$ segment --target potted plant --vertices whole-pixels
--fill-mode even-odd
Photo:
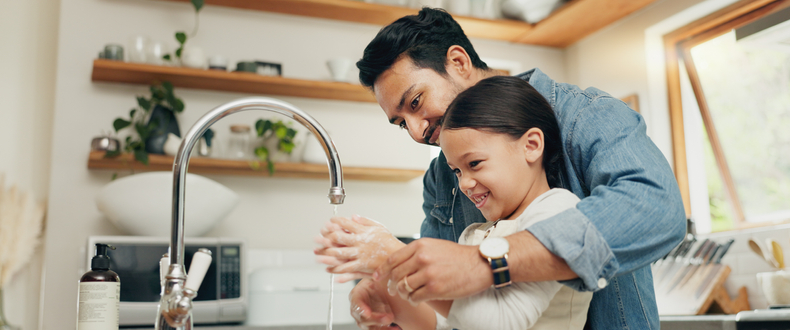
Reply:
[[[265,161],[270,175],[274,174],[274,161],[277,160],[277,153],[284,155],[290,155],[295,146],[294,139],[297,132],[289,125],[280,120],[275,122],[268,119],[259,119],[255,125],[257,136],[262,138],[263,144],[254,150],[255,155],[262,161]],[[283,159],[283,157],[278,158]]]
[[[172,83],[166,82],[160,84],[150,86],[151,97],[147,98],[142,96],[137,96],[137,107],[130,110],[128,119],[118,117],[114,120],[113,125],[116,132],[131,126],[134,133],[126,137],[123,151],[134,154],[135,159],[148,166],[148,153],[156,153],[163,154],[163,148],[168,132],[180,137],[180,132],[175,114],[184,111],[184,104],[182,100],[174,95]],[[120,154],[121,150],[116,151],[108,151],[104,157],[114,157]]]

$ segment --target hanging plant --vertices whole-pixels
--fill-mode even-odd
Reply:
[[[204,0],[190,0],[195,10],[195,24],[192,32],[189,37],[195,38],[199,25],[199,13],[202,8],[204,4]],[[187,35],[184,31],[179,31],[175,33],[175,37],[179,44],[179,48],[174,52],[176,57],[180,62],[184,46],[187,40]],[[173,57],[169,54],[165,54],[162,58],[167,61],[172,61]]]

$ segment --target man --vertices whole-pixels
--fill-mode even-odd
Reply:
[[[644,120],[622,102],[595,88],[583,90],[573,85],[557,83],[537,69],[517,75],[528,82],[548,100],[555,112],[561,128],[566,172],[561,175],[562,186],[583,199],[576,207],[508,237],[507,263],[511,280],[518,282],[556,280],[576,290],[594,292],[586,327],[593,329],[659,329],[659,323],[649,264],[672,249],[685,235],[685,215],[677,184],[666,159],[647,136]],[[417,16],[407,16],[382,29],[366,48],[362,59],[358,63],[361,84],[371,88],[390,122],[405,129],[416,142],[437,145],[440,122],[446,108],[457,94],[485,78],[498,74],[481,61],[461,29],[448,13],[424,7]],[[477,246],[464,246],[453,243],[469,224],[486,221],[473,203],[456,189],[458,182],[441,154],[433,160],[424,178],[424,210],[426,217],[421,228],[422,238],[393,253],[386,264],[373,272],[373,280],[365,279],[351,292],[352,311],[360,326],[385,327],[400,314],[417,313],[402,308],[396,297],[388,297],[382,283],[391,283],[390,288],[414,304],[435,299],[451,299],[469,296],[501,282],[492,275],[492,263],[482,257]],[[364,271],[346,268],[342,271]]]

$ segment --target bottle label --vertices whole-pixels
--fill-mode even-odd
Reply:
[[[119,325],[119,314],[120,282],[81,282],[79,292],[78,315],[77,330],[101,330],[110,329],[117,330]]]

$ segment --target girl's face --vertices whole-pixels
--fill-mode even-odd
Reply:
[[[440,144],[450,167],[457,175],[460,189],[474,203],[488,221],[495,221],[501,219],[511,220],[519,216],[534,199],[549,189],[542,163],[543,141],[543,134],[540,129],[532,128],[520,138],[515,139],[509,135],[467,128],[443,130],[440,136]]]

